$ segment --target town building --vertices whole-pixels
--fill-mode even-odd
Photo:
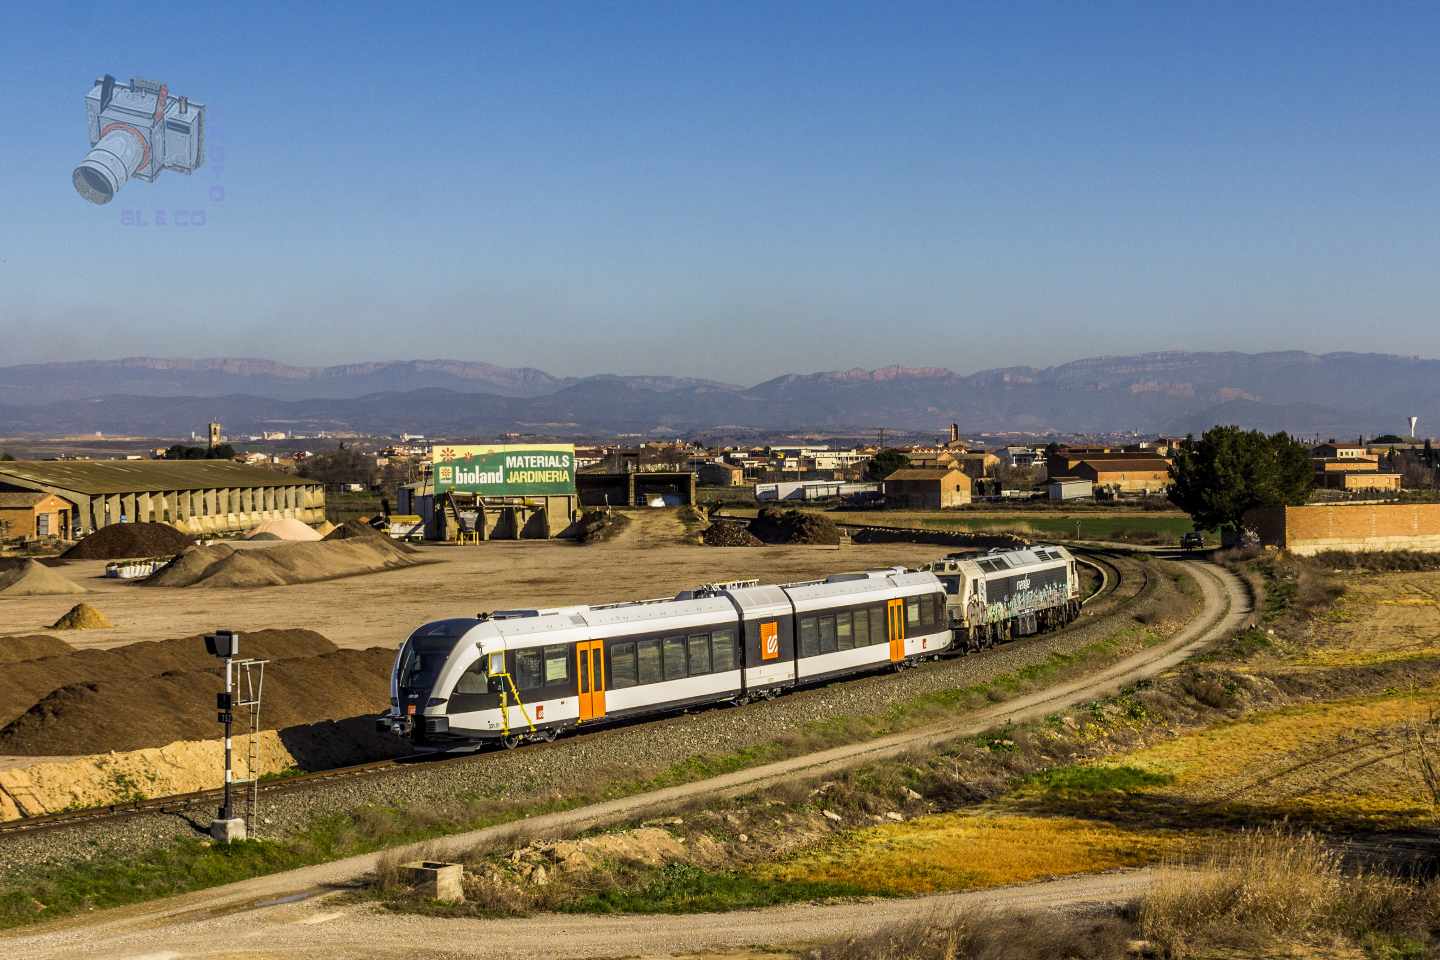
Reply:
[[[1161,458],[1152,458],[1083,460],[1072,468],[1070,476],[1091,482],[1096,490],[1112,494],[1148,495],[1164,492],[1170,484],[1169,464]]]
[[[907,467],[894,471],[884,479],[883,488],[887,506],[916,509],[942,509],[961,506],[972,501],[972,480],[963,471],[953,466],[930,468]]]
[[[741,466],[721,461],[710,461],[697,465],[696,472],[700,484],[708,486],[735,487],[745,485],[745,469]]]
[[[71,504],[56,495],[38,491],[0,491],[0,539],[34,539],[50,537],[69,539],[69,526],[71,519]]]

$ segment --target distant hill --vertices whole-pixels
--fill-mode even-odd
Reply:
[[[952,421],[967,431],[1086,432],[1129,430],[1186,433],[1224,422],[1308,434],[1402,433],[1407,415],[1419,415],[1423,428],[1440,426],[1440,361],[1380,354],[1283,352],[1255,354],[1170,352],[1079,360],[1049,368],[1011,367],[963,375],[941,368],[894,367],[784,375],[748,388],[693,378],[609,375],[561,379],[538,369],[442,360],[389,361],[325,367],[298,367],[251,359],[85,361],[0,367],[0,434],[105,432],[169,436],[186,434],[214,416],[236,435],[266,430],[461,433],[479,435],[511,431],[568,436],[626,433],[670,435],[715,429],[940,431]]]

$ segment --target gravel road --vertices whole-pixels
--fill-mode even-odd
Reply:
[[[324,894],[351,884],[372,869],[379,855],[365,855],[152,903],[64,921],[36,930],[0,935],[0,952],[35,958],[100,955],[158,960],[192,956],[265,957],[300,953],[322,957],[415,956],[515,956],[563,957],[630,955],[668,956],[698,949],[781,943],[845,934],[845,918],[869,924],[923,915],[969,896],[994,906],[1006,895],[1054,905],[1069,896],[1117,897],[1115,883],[1136,884],[1141,881],[1091,877],[1003,892],[822,907],[802,907],[713,916],[650,918],[543,918],[514,921],[442,921],[377,914],[369,907],[328,905]],[[1241,624],[1250,613],[1248,593],[1238,579],[1217,567],[1192,563],[1184,565],[1201,590],[1203,612],[1172,638],[1094,674],[973,712],[962,722],[949,722],[568,812],[532,818],[526,825],[535,832],[573,830],[648,814],[702,795],[734,795],[784,780],[807,777],[924,748],[987,729],[1007,720],[1024,721],[1109,693],[1130,682],[1163,671]],[[434,846],[438,856],[502,836],[505,827],[446,838]],[[1127,886],[1124,898],[1139,888]]]

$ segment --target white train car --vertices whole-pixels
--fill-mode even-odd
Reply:
[[[980,556],[950,557],[928,565],[927,569],[939,578],[947,596],[947,612],[957,648],[975,651],[1012,638],[1059,627],[1077,618],[1081,608],[1081,587],[1075,558],[1064,547],[1039,545],[1020,550],[996,551]]]
[[[791,687],[871,670],[941,653],[948,642],[942,583],[933,575],[896,569],[838,576],[806,584],[763,586],[753,582],[705,586],[670,599],[546,610],[504,611],[471,619],[448,619],[424,625],[401,647],[392,677],[391,710],[377,721],[381,728],[404,734],[428,748],[495,740],[512,747],[526,740],[551,739],[568,728],[705,705],[770,697]]]

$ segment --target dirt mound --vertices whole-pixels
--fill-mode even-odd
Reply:
[[[612,539],[620,534],[630,523],[629,517],[609,509],[587,510],[576,523],[575,538],[581,544],[592,544]]]
[[[300,542],[321,540],[321,536],[315,529],[294,518],[284,518],[264,521],[247,532],[247,539],[257,539],[261,538]]]
[[[44,634],[0,637],[0,663],[13,663],[62,655],[72,652],[74,648],[58,638]]]
[[[410,554],[418,552],[412,547],[399,541],[394,540],[385,533],[360,520],[351,519],[339,526],[335,527],[322,538],[328,541],[352,539],[372,539],[382,541],[393,546],[399,553]]]
[[[413,555],[414,551],[383,536],[376,535],[336,541],[331,540],[306,543],[289,543],[261,550],[241,550],[223,546],[191,548],[146,581],[147,585],[171,587],[197,586],[243,588],[285,585],[326,580],[408,566],[419,562]]]
[[[737,521],[718,521],[706,529],[700,537],[705,545],[733,547],[763,546],[764,542],[749,531],[744,523]]]
[[[76,594],[86,593],[85,589],[58,572],[33,560],[28,560],[20,566],[0,573],[0,594],[9,597]]]
[[[53,690],[0,730],[0,753],[15,755],[80,754],[132,750],[184,740],[215,738],[221,731],[215,721],[215,696],[222,684],[218,662],[209,657],[204,668],[169,672],[142,678],[107,677],[70,684]],[[394,660],[394,650],[373,648],[366,650],[343,650],[310,657],[294,657],[266,664],[261,718],[263,729],[278,729],[381,712],[389,700],[389,676]],[[242,652],[256,653],[247,647],[242,636]]]
[[[79,603],[52,625],[51,629],[65,630],[70,629],[82,630],[87,629],[107,629],[113,627],[112,623],[99,611],[85,603]]]
[[[228,544],[219,543],[208,546],[191,545],[143,582],[148,586],[185,586],[194,582],[219,561],[236,552],[236,548]]]
[[[112,524],[104,527],[81,540],[63,554],[66,559],[83,559],[87,560],[155,557],[178,553],[193,542],[193,538],[165,523],[140,522]]]
[[[749,533],[768,544],[805,544],[838,545],[841,541],[839,528],[827,517],[792,509],[784,510],[772,507],[760,509],[758,516],[749,524]]]
[[[127,682],[172,673],[184,673],[213,668],[217,662],[205,650],[201,635],[160,641],[145,641],[105,650],[88,649],[74,650],[58,655],[11,663],[0,671],[0,726],[24,714],[51,693],[67,686],[92,682]],[[306,630],[260,630],[252,632],[242,631],[241,653],[246,656],[265,657],[273,660],[312,657],[336,652],[336,646],[317,632]]]
[[[317,526],[315,530],[322,539],[325,538],[336,529],[336,525],[327,520]]]
[[[19,556],[17,557],[0,557],[0,572],[22,568],[27,562],[37,562],[45,566],[53,568],[67,566],[70,562],[57,556],[39,556],[29,557]]]

